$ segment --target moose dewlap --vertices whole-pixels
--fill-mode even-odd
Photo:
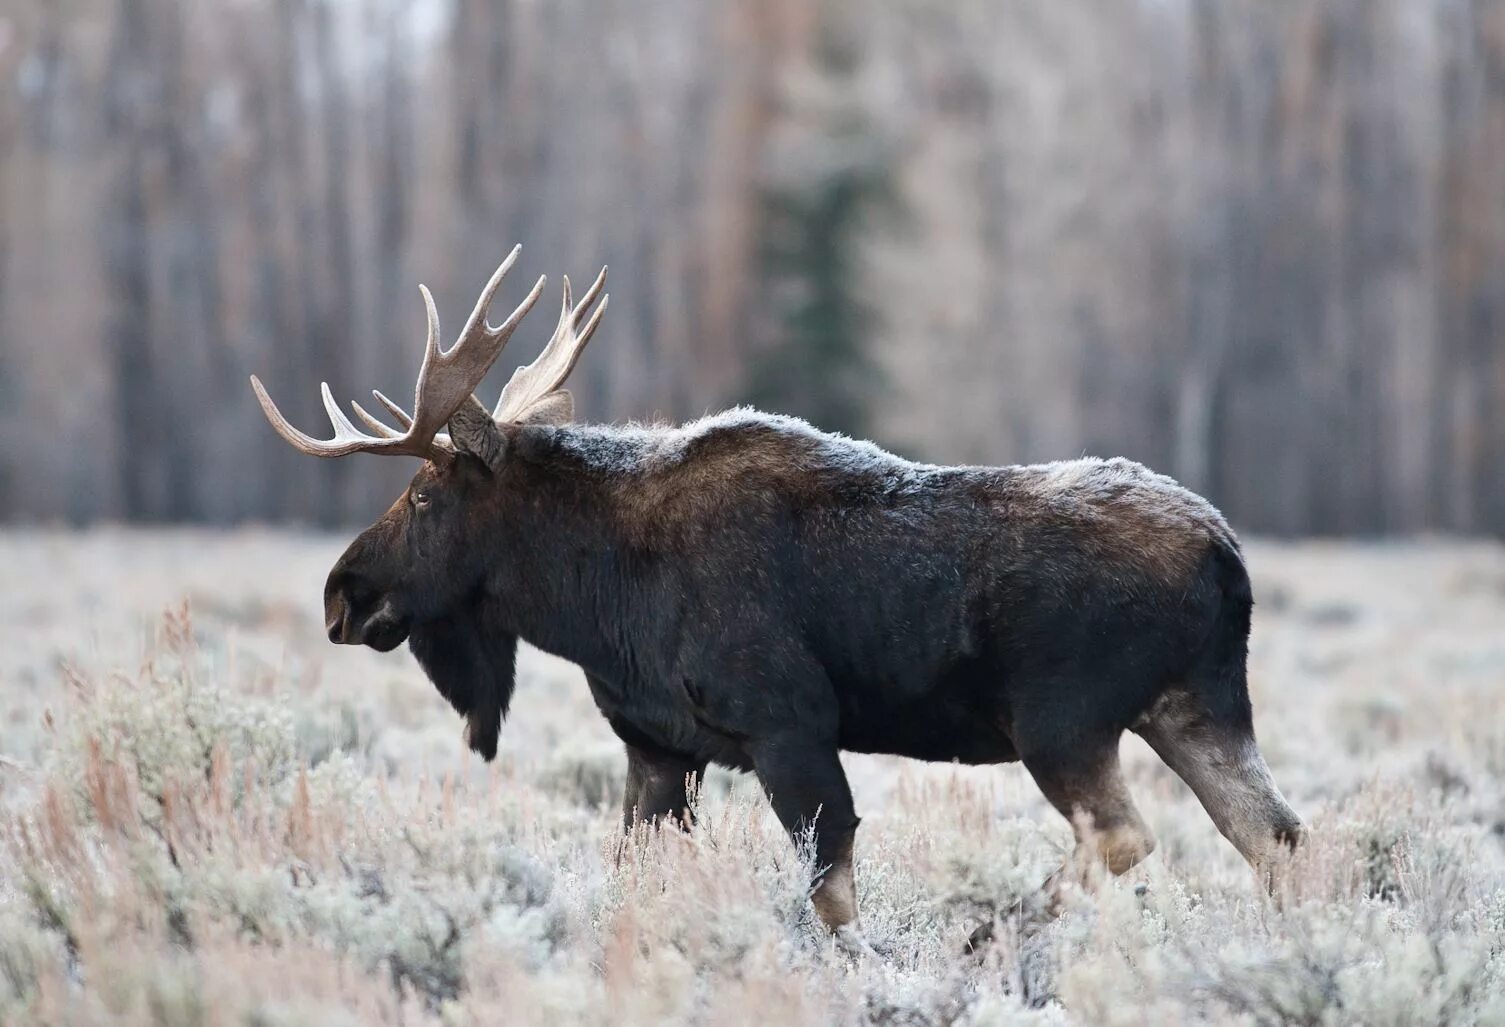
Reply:
[[[1245,670],[1252,596],[1237,540],[1215,507],[1167,478],[1121,458],[1011,467],[948,467],[910,463],[870,444],[820,432],[799,420],[740,408],[680,427],[575,425],[565,381],[605,311],[604,270],[577,305],[566,280],[559,325],[537,360],[515,373],[490,413],[472,394],[543,290],[543,278],[499,328],[488,323],[489,304],[519,252],[516,248],[489,281],[456,344],[441,350],[437,312],[424,289],[429,331],[411,414],[377,392],[396,429],[351,404],[370,434],[357,429],[322,388],[335,437],[319,441],[290,426],[254,377],[251,382],[274,429],[302,452],[329,457],[365,452],[419,456],[424,462],[402,497],[342,555],[325,584],[325,614],[331,641],[391,650],[403,642],[466,721],[469,746],[491,759],[512,691],[518,638],[582,666],[594,699],[627,749],[624,819],[691,821],[685,783],[713,762],[756,773],[785,827],[816,834],[815,909],[831,929],[856,928],[852,851],[858,819],[837,753],[844,749],[968,763],[1022,761],[1051,803],[1074,824],[1078,849],[1047,889],[1099,866],[1122,874],[1155,847],[1118,768],[1119,736],[1135,730],[1196,793],[1216,825],[1267,881],[1304,827],[1280,794],[1255,744]]]

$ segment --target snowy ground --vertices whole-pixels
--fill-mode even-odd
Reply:
[[[1046,924],[1020,919],[1013,908],[1062,857],[1070,833],[1018,767],[958,768],[855,755],[846,760],[863,823],[857,848],[864,931],[881,958],[857,960],[831,948],[810,921],[800,865],[750,781],[713,773],[696,836],[617,838],[623,757],[574,668],[528,649],[498,762],[489,768],[463,751],[460,722],[402,650],[387,656],[326,643],[319,607],[323,576],[347,540],[318,534],[94,531],[0,533],[0,624],[0,1023],[642,1022],[1121,1023],[1505,1023],[1505,547],[1456,543],[1250,545],[1258,601],[1251,673],[1260,743],[1283,790],[1314,830],[1283,909],[1272,908],[1184,787],[1133,737],[1123,743],[1130,782],[1161,846],[1147,864]],[[995,941],[981,956],[963,953],[969,932],[996,917]]]

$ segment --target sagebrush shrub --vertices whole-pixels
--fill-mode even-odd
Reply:
[[[282,657],[286,628],[249,640],[256,618],[195,622],[176,610],[139,666],[60,673],[41,762],[0,779],[0,1024],[107,1024],[866,1023],[905,1025],[1505,1023],[1505,854],[1500,753],[1505,753],[1505,654],[1483,629],[1505,614],[1505,596],[1418,590],[1361,553],[1342,579],[1308,580],[1302,550],[1265,550],[1254,561],[1286,561],[1287,610],[1263,608],[1254,639],[1256,711],[1262,744],[1313,832],[1270,903],[1182,785],[1136,742],[1124,745],[1130,783],[1161,848],[1128,878],[1071,895],[1058,919],[1040,916],[1037,887],[1069,850],[1072,836],[1017,767],[968,769],[859,758],[850,766],[863,817],[855,858],[863,932],[876,957],[847,951],[818,929],[806,898],[810,856],[791,847],[753,780],[714,769],[698,800],[698,829],[620,831],[621,753],[572,670],[524,650],[518,695],[497,765],[434,758],[459,746],[455,717],[404,657],[310,648]],[[1334,597],[1357,607],[1338,622],[1303,615]]]

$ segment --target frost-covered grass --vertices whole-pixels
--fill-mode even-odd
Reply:
[[[1273,907],[1182,785],[1134,738],[1123,743],[1131,784],[1161,846],[1145,866],[1042,923],[1019,909],[1067,848],[1070,833],[1017,767],[959,768],[859,756],[846,760],[862,815],[857,865],[865,934],[879,958],[853,959],[817,931],[803,893],[807,870],[748,781],[718,772],[704,786],[695,834],[617,834],[622,757],[573,669],[529,650],[498,764],[488,767],[464,754],[459,723],[406,656],[332,647],[323,641],[318,606],[321,579],[343,540],[314,535],[98,532],[0,534],[5,652],[0,675],[0,1023],[258,1024],[469,1023],[1332,1024],[1505,1024],[1505,550],[1481,545],[1252,546],[1259,599],[1252,673],[1261,743],[1283,789],[1314,830],[1282,909]],[[969,954],[966,939],[986,924],[993,941]]]

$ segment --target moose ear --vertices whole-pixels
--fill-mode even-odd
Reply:
[[[448,428],[451,440],[458,451],[475,457],[494,470],[499,467],[505,452],[505,437],[485,407],[472,395],[449,417]]]
[[[565,389],[558,389],[543,396],[525,408],[518,420],[520,424],[535,425],[550,425],[555,426],[568,424],[574,420],[574,409],[572,393]]]

